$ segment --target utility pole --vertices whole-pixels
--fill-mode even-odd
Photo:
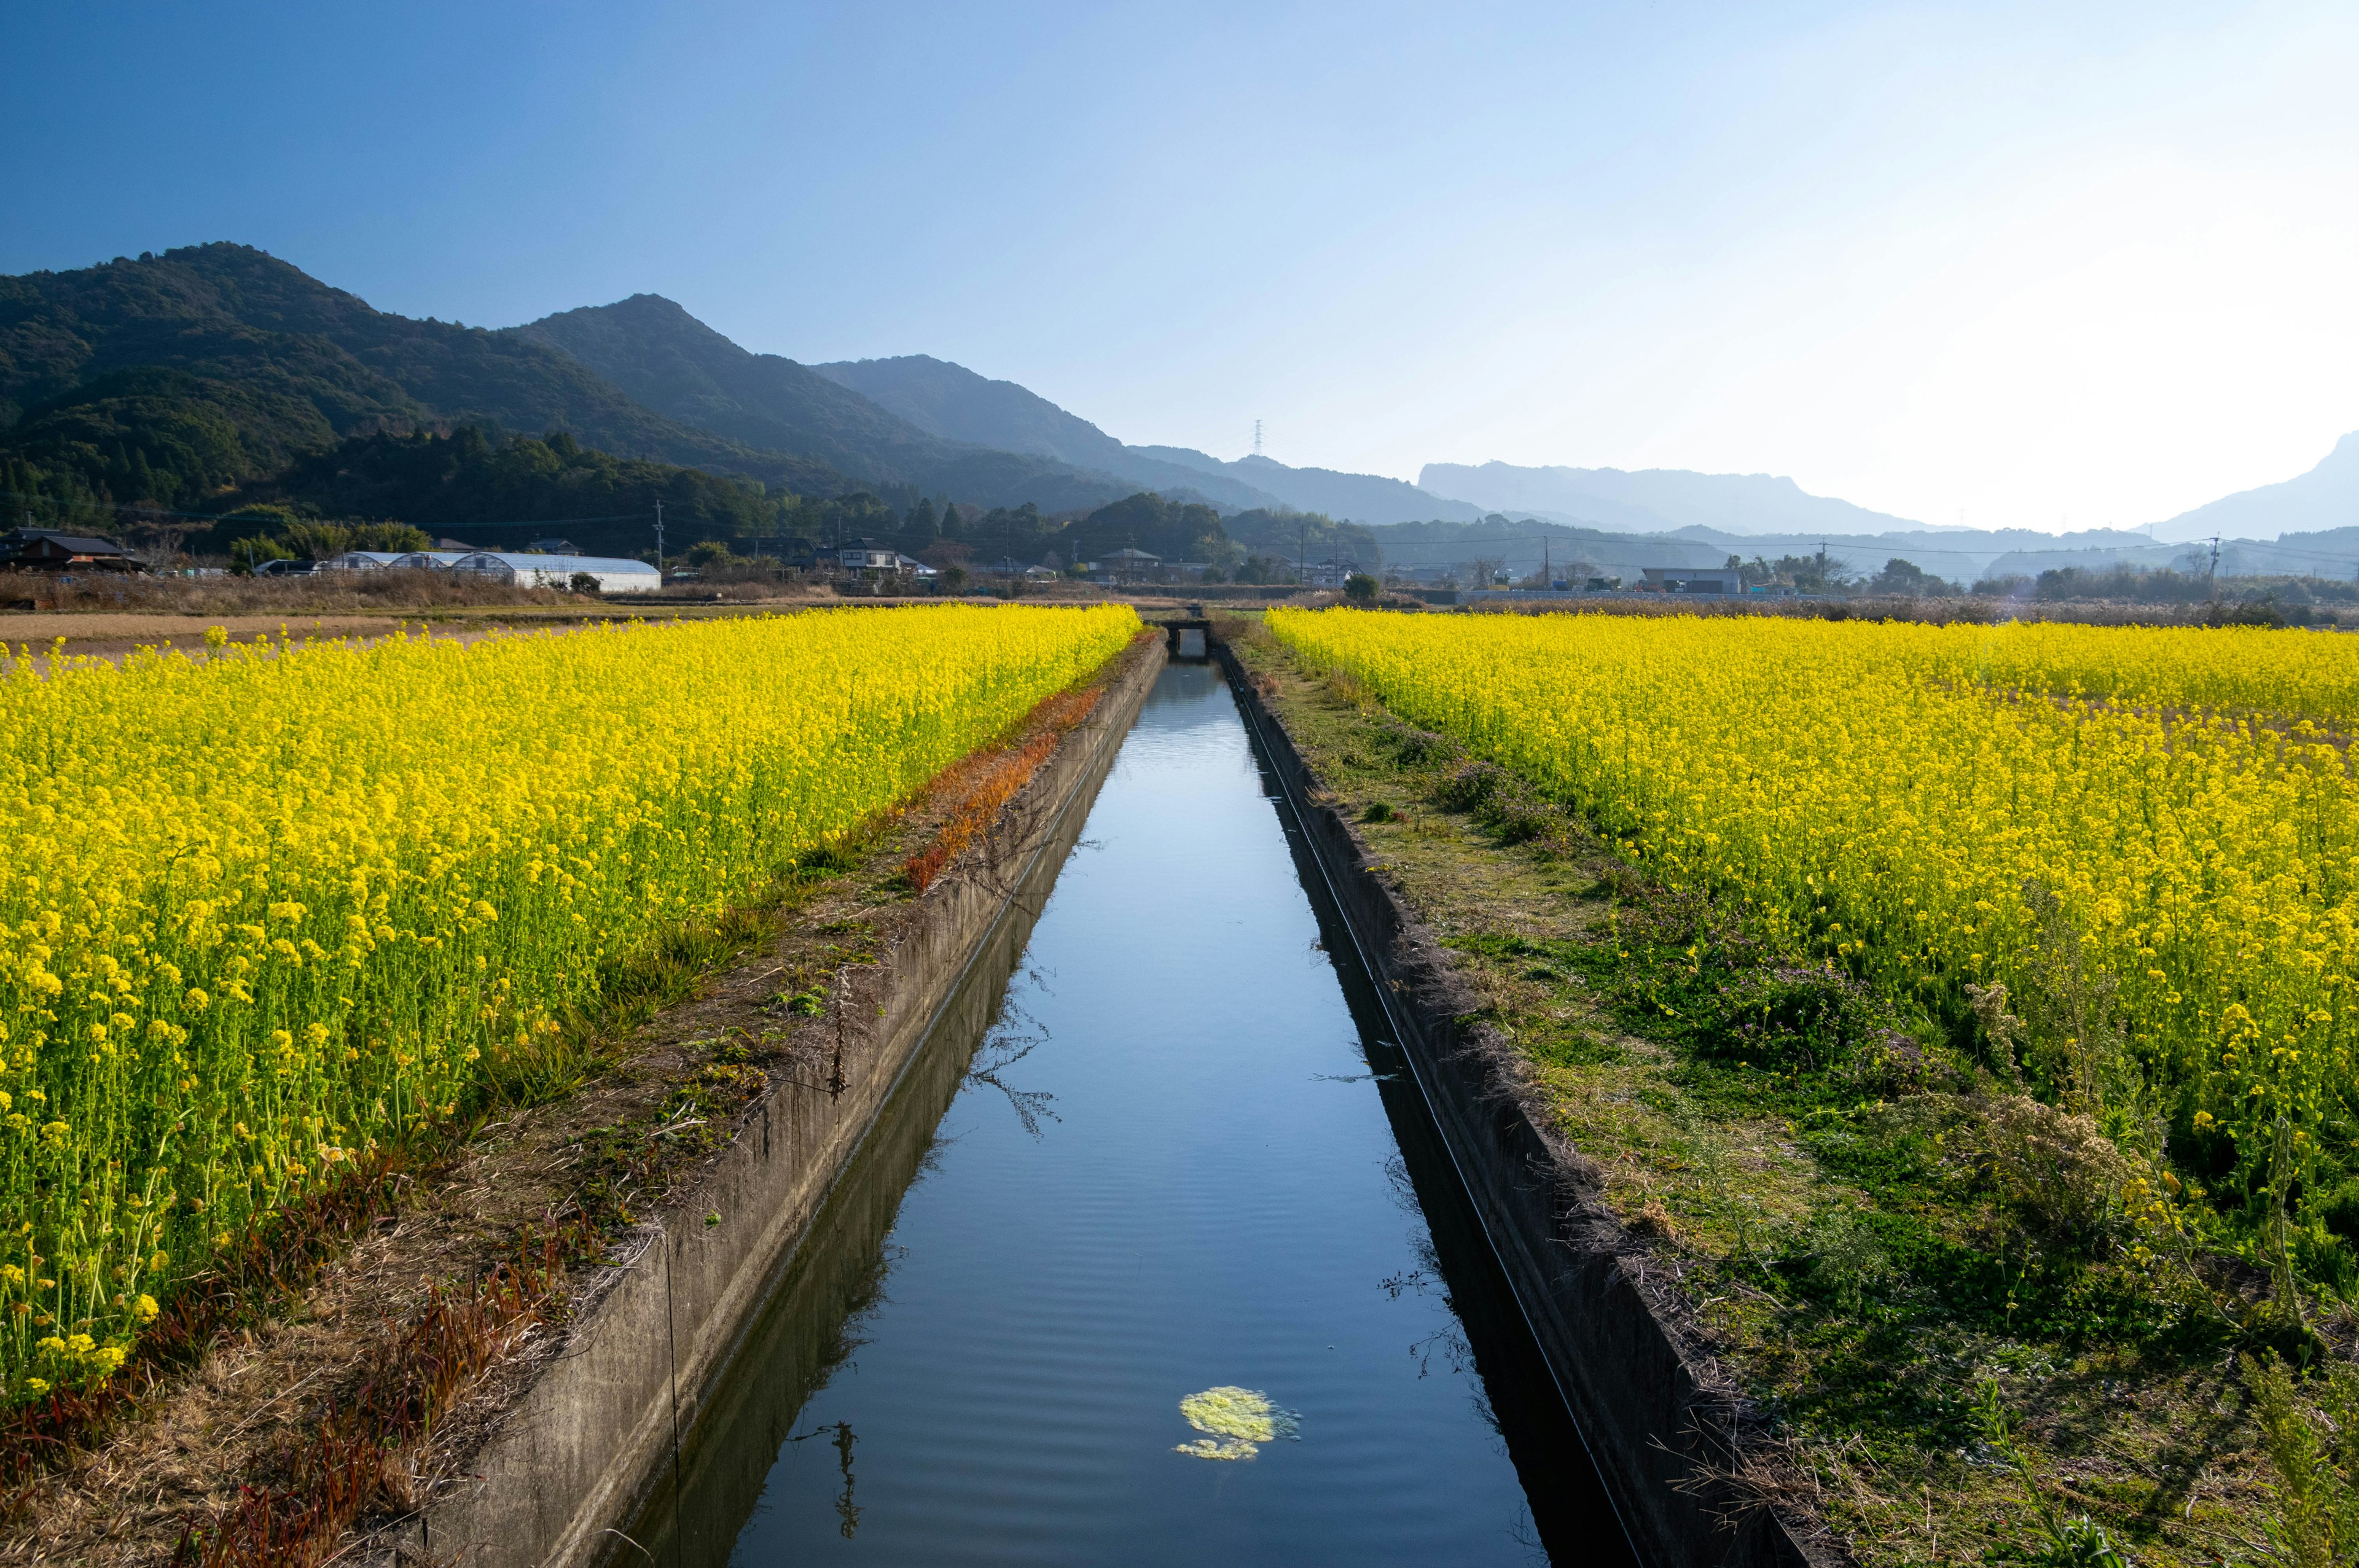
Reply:
[[[655,502],[656,516],[655,529],[657,536],[657,568],[660,582],[665,552],[664,546],[664,526],[662,515],[662,503],[659,498]]]
[[[1543,590],[1552,590],[1552,574],[1551,558],[1549,551],[1550,536],[1543,533],[1543,568],[1541,586]]]
[[[1300,540],[1299,550],[1298,579],[1300,586],[1307,587],[1307,521],[1300,525]]]
[[[2215,535],[2209,540],[2210,547],[2210,556],[2207,572],[2207,589],[2212,597],[2216,598],[2216,571],[2219,554],[2220,537]]]

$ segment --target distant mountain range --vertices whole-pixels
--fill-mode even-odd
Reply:
[[[1807,493],[1790,479],[1762,474],[1732,475],[1667,470],[1627,471],[1610,468],[1522,467],[1494,461],[1478,466],[1426,464],[1419,481],[1425,490],[1473,503],[1488,511],[1538,515],[1552,520],[1639,533],[1669,532],[1699,525],[1739,535],[1824,531],[1850,535],[1926,531],[1926,524]]]
[[[1593,574],[1634,578],[1647,567],[1714,567],[1739,558],[1825,556],[1858,576],[1873,576],[1895,557],[1907,559],[1933,575],[1967,586],[1984,577],[2016,572],[2030,575],[2058,565],[2108,566],[2120,559],[2163,566],[2184,555],[2186,547],[2159,546],[2143,534],[2102,529],[2060,536],[2026,530],[1896,530],[1874,534],[1738,534],[1693,524],[1668,533],[1599,528],[1494,514],[1476,524],[1406,524],[1371,529],[1387,567],[1452,566],[1475,558],[1496,559],[1521,577],[1548,563],[1560,573],[1582,567]]]
[[[1295,469],[1256,454],[1230,462],[1188,448],[1128,445],[1013,382],[993,380],[927,355],[821,364],[812,368],[937,436],[1049,457],[1114,474],[1169,493],[1190,489],[1219,505],[1239,508],[1291,508],[1372,524],[1435,519],[1471,520],[1482,515],[1482,507],[1445,499],[1397,480],[1321,469]]]
[[[1415,485],[1387,478],[1123,441],[1027,389],[927,355],[810,365],[743,349],[669,300],[646,294],[498,330],[385,313],[255,249],[217,243],[72,271],[0,277],[0,490],[186,506],[379,431],[482,425],[514,433],[566,432],[585,448],[830,498],[866,490],[906,510],[921,495],[985,507],[1035,504],[1043,514],[1075,514],[1143,491],[1259,517],[1266,532],[1278,514],[1302,511],[1368,526],[1396,563],[1449,550],[1540,559],[1542,537],[1575,544],[1598,565],[1717,564],[1730,555],[1827,552],[1866,572],[1896,555],[1954,579],[2058,564],[2167,563],[2213,534],[2234,542],[2238,569],[2353,572],[2359,558],[2359,433],[2347,437],[2309,474],[2214,501],[2141,533],[2099,531],[2066,536],[1928,525],[1806,492],[1788,478],[1667,470],[1429,464]]]
[[[1013,382],[987,379],[961,366],[922,354],[887,359],[831,362],[811,367],[817,374],[875,404],[934,437],[1042,457],[1109,474],[1175,497],[1190,492],[1217,505],[1235,510],[1280,505],[1275,495],[1227,479],[1217,470],[1186,467],[1147,455]]]
[[[2310,471],[2284,481],[2231,494],[2153,525],[2153,536],[2167,543],[2190,542],[2212,537],[2291,540],[2282,535],[2359,527],[2359,432],[2344,435],[2327,457]]]

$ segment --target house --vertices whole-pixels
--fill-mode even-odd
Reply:
[[[0,568],[39,570],[89,570],[138,572],[147,569],[117,542],[103,538],[73,535],[59,531],[27,527],[0,535]]]
[[[1361,569],[1356,560],[1329,558],[1309,566],[1304,572],[1305,586],[1320,589],[1341,589],[1349,577],[1360,574]]]
[[[572,556],[580,553],[578,546],[570,540],[560,537],[549,537],[532,541],[527,547],[527,553]]]
[[[1104,555],[1094,565],[1099,579],[1104,581],[1133,580],[1159,574],[1158,570],[1164,563],[1159,556],[1131,547],[1125,547]]]
[[[892,546],[864,538],[842,545],[837,552],[840,569],[857,573],[870,571],[884,572],[897,571],[903,557]]]
[[[622,558],[478,551],[450,564],[451,571],[478,575],[514,586],[571,589],[577,575],[591,577],[601,593],[636,593],[658,591],[662,580],[656,568],[642,562]]]
[[[1744,587],[1741,572],[1737,568],[1669,567],[1643,568],[1647,586],[1658,591],[1697,594],[1743,594]]]

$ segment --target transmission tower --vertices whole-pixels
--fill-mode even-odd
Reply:
[[[1263,456],[1264,446],[1263,439],[1263,421],[1257,418],[1254,425],[1254,456]]]

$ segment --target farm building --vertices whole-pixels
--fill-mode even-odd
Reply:
[[[1741,594],[1745,590],[1741,572],[1733,568],[1643,568],[1647,585],[1665,592],[1705,594]]]
[[[115,541],[38,528],[20,528],[0,535],[0,568],[43,570],[106,570],[137,572],[146,568]]]
[[[476,552],[470,550],[456,550],[437,549],[403,554],[388,564],[395,567],[416,569],[446,569]]]
[[[598,591],[605,593],[654,592],[661,587],[661,576],[652,565],[625,558],[477,551],[451,563],[449,569],[484,576],[504,583],[529,587],[570,588],[577,576],[587,576],[596,580]]]

